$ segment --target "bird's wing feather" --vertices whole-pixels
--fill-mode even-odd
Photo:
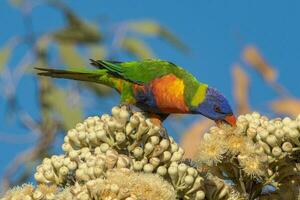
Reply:
[[[112,73],[132,82],[139,84],[143,84],[148,83],[154,79],[168,74],[175,73],[179,70],[183,70],[171,62],[170,62],[159,60],[154,60],[150,59],[148,60],[141,61],[125,62],[116,62],[99,60],[95,61],[96,60],[92,60],[91,64],[99,68],[103,68],[107,69],[110,73]]]

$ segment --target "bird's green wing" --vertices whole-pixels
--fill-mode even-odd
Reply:
[[[105,68],[110,72],[132,82],[139,84],[143,84],[148,83],[156,78],[172,73],[176,75],[180,73],[187,73],[181,68],[172,63],[166,61],[149,59],[149,60],[140,61],[124,62],[105,61],[101,60],[96,60],[98,61],[92,60],[91,64],[100,68]]]

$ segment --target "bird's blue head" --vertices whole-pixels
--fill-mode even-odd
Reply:
[[[231,126],[235,126],[236,124],[236,119],[229,104],[227,100],[220,92],[213,88],[209,87],[206,90],[206,94],[205,99],[201,102],[197,108],[197,112],[203,115],[208,118],[212,119],[213,120],[218,124],[221,122],[225,122],[231,125]]]

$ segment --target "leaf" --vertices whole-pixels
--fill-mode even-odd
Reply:
[[[271,107],[274,112],[280,114],[287,115],[293,117],[297,117],[300,113],[300,101],[299,99],[291,98],[282,98],[282,99],[274,101],[271,103]]]
[[[9,0],[9,2],[12,6],[19,7],[23,4],[24,0]]]
[[[68,24],[66,27],[59,30],[53,33],[53,38],[59,42],[76,43],[96,43],[100,41],[102,37],[100,31],[99,33],[98,28],[96,25],[92,24],[80,19],[73,11],[66,6],[60,2],[52,3],[54,2],[51,3],[60,9],[61,9],[64,14]]]
[[[81,106],[77,104],[75,105],[69,102],[68,96],[69,96],[67,92],[63,90],[56,87],[53,87],[47,94],[47,96],[45,97],[48,104],[61,118],[63,122],[64,128],[67,130],[73,127],[77,123],[81,121],[82,117],[82,110]]]
[[[123,39],[121,43],[121,47],[131,54],[132,54],[140,59],[144,59],[153,58],[154,56],[151,49],[142,41],[138,39],[129,37],[127,37]]]
[[[106,57],[107,53],[107,51],[105,47],[101,45],[92,45],[89,47],[90,53],[90,58],[93,59],[104,59]]]
[[[249,46],[246,46],[243,52],[243,58],[245,61],[247,63],[256,69],[263,77],[267,82],[275,82],[277,77],[277,73],[273,67],[268,64],[256,47],[251,45],[247,45]]]
[[[83,60],[81,56],[77,50],[76,45],[68,43],[60,43],[58,46],[61,59],[64,65],[65,65],[68,67],[81,67],[86,65],[85,61]]]
[[[170,31],[166,28],[162,26],[156,22],[151,20],[143,20],[145,21],[131,22],[128,25],[128,26],[131,30],[145,35],[152,36],[156,36],[160,37],[164,39],[173,45],[180,50],[184,52],[188,52],[189,50],[189,48],[179,39]]]
[[[238,65],[234,65],[232,72],[234,81],[233,86],[234,95],[237,106],[237,110],[239,114],[243,114],[248,113],[250,112],[250,108],[248,100],[249,83],[249,79],[245,71],[237,64]]]
[[[187,158],[195,158],[196,154],[197,156],[198,146],[199,146],[202,135],[209,129],[209,127],[213,125],[213,121],[207,119],[203,119],[195,123],[185,131],[181,140],[180,144],[181,146],[185,151],[184,157]]]
[[[6,65],[10,58],[12,50],[12,46],[11,43],[7,43],[4,47],[0,49],[0,73],[4,70]]]

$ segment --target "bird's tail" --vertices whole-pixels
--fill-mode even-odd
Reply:
[[[117,82],[118,82],[117,78],[112,76],[108,74],[106,69],[91,70],[76,68],[65,70],[56,69],[44,68],[34,68],[38,70],[39,70],[38,75],[51,77],[58,78],[70,79],[84,81],[93,82],[103,84],[111,87],[117,89]]]

